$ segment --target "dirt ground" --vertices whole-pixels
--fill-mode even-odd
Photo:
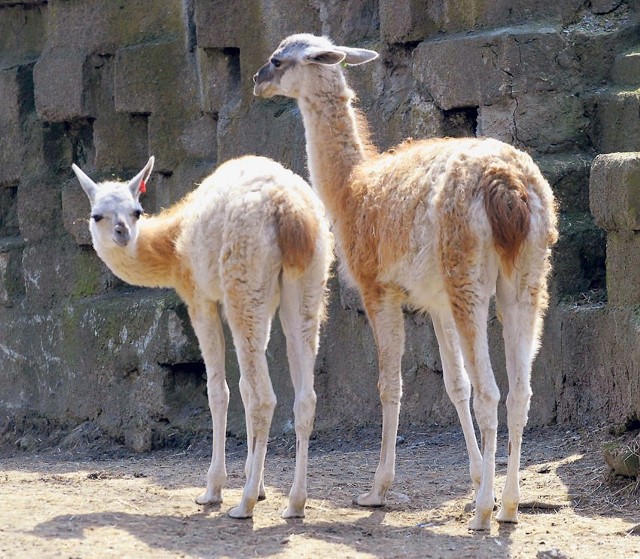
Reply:
[[[530,431],[526,434],[521,478],[522,496],[520,525],[500,526],[494,519],[490,533],[472,533],[466,529],[472,512],[467,460],[461,435],[454,428],[429,432],[403,432],[398,442],[397,476],[388,507],[371,511],[352,506],[352,496],[367,489],[377,462],[378,433],[367,431],[319,435],[312,443],[309,470],[309,497],[306,518],[289,522],[280,518],[292,478],[294,441],[288,438],[272,440],[266,466],[267,500],[258,503],[252,520],[239,521],[228,518],[225,511],[239,501],[243,479],[244,442],[234,439],[228,441],[229,481],[221,507],[201,507],[193,501],[203,487],[209,456],[205,444],[182,451],[161,451],[140,456],[119,449],[77,449],[71,452],[53,448],[36,454],[13,451],[0,462],[0,558],[220,558],[224,557],[403,558],[640,558],[640,494],[636,481],[610,477],[601,456],[603,430],[584,432],[555,428]],[[496,491],[499,498],[505,477],[505,435],[500,438]]]

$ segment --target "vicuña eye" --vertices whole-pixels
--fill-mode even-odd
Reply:
[[[275,68],[279,68],[281,65],[281,61],[275,58],[273,58],[271,59],[271,63]]]
[[[103,219],[103,216],[99,214],[95,214],[90,217],[97,223]]]
[[[135,219],[139,219],[141,216],[143,212],[140,210],[135,210],[133,213],[133,217],[134,215]]]

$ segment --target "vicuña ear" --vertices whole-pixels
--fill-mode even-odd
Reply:
[[[128,186],[133,197],[137,199],[141,193],[146,192],[146,185],[153,169],[155,159],[152,155],[149,160],[143,169],[130,181]]]
[[[89,198],[92,205],[96,195],[99,188],[94,181],[85,174],[76,164],[72,164],[72,169],[76,175],[83,189]]]
[[[349,65],[359,65],[374,60],[379,56],[377,52],[372,50],[359,48],[343,47],[341,46],[336,48],[345,55],[344,62]]]
[[[305,50],[303,58],[303,63],[310,64],[333,65],[339,64],[341,62],[345,59],[345,54],[337,50],[322,49],[314,47],[310,47]]]

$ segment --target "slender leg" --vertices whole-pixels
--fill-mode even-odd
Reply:
[[[498,283],[497,298],[502,315],[507,370],[509,385],[509,392],[506,400],[509,435],[509,453],[506,479],[502,497],[502,505],[496,517],[499,522],[518,523],[518,505],[520,500],[519,473],[521,454],[522,434],[527,421],[531,395],[530,380],[531,368],[537,345],[541,324],[541,312],[537,304],[524,294],[517,296],[513,283],[501,279]]]
[[[363,294],[368,316],[373,330],[378,352],[379,370],[378,388],[382,405],[383,417],[380,460],[375,475],[372,490],[355,498],[356,505],[373,507],[385,505],[387,492],[393,482],[395,475],[396,441],[402,392],[401,360],[404,349],[405,335],[402,308],[397,296],[390,295],[377,300],[370,298]]]
[[[192,305],[189,309],[192,324],[198,339],[206,367],[207,375],[207,386],[208,398],[212,419],[213,440],[212,445],[212,458],[207,477],[207,486],[205,491],[195,499],[198,504],[216,504],[222,502],[222,488],[226,482],[227,476],[225,465],[225,441],[227,412],[229,400],[229,391],[225,377],[225,344],[222,327],[218,312],[218,307],[216,303],[206,302],[197,307]]]
[[[251,389],[243,376],[239,382],[239,387],[244,409],[246,410],[250,408],[251,396]],[[248,479],[250,475],[253,461],[253,446],[248,443],[247,456],[245,463],[245,479]],[[250,418],[246,413],[245,420],[247,437],[247,441],[253,441],[253,423]],[[264,479],[261,479],[259,486],[258,501],[266,499],[266,492],[264,484]]]
[[[470,463],[470,475],[476,495],[480,487],[482,472],[482,456],[479,449],[476,437],[470,408],[471,386],[464,364],[463,358],[460,347],[460,343],[455,323],[450,315],[439,315],[432,313],[432,320],[439,347],[443,368],[443,374],[445,386],[448,395],[455,407],[462,427]]]
[[[458,334],[465,367],[474,390],[473,406],[476,419],[482,438],[482,464],[480,485],[477,492],[475,515],[468,527],[473,530],[489,530],[494,501],[495,455],[497,440],[497,408],[500,394],[494,376],[489,357],[487,330],[488,307],[492,290],[488,287],[495,284],[497,271],[488,270],[486,266],[474,266],[472,262],[461,259],[456,273],[447,277],[448,283],[447,288],[452,313]]]
[[[225,310],[232,333],[239,363],[241,377],[240,388],[245,408],[247,431],[248,456],[246,466],[247,477],[240,504],[229,511],[229,516],[236,518],[248,518],[252,516],[255,505],[264,489],[263,480],[265,458],[270,427],[276,403],[276,398],[269,376],[265,350],[269,337],[271,319],[277,294],[277,274],[262,269],[265,273],[263,277],[253,277],[249,280],[244,276],[230,278],[229,283],[225,287]]]
[[[305,278],[295,282],[284,281],[281,297],[280,318],[287,341],[287,352],[291,376],[295,393],[294,411],[296,436],[296,463],[293,483],[289,495],[289,503],[282,515],[285,518],[304,517],[304,508],[307,496],[308,445],[315,417],[316,397],[313,384],[314,380],[314,367],[318,346],[319,326],[323,308],[324,291],[318,288],[318,280],[312,277],[310,284],[305,289],[304,282]]]

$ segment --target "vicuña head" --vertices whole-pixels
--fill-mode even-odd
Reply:
[[[320,37],[309,34],[297,34],[289,37],[282,41],[267,63],[258,70],[254,77],[254,94],[263,97],[270,97],[276,95],[280,95],[298,99],[305,94],[307,83],[306,76],[313,78],[313,89],[317,90],[319,82],[316,78],[322,75],[330,82],[335,79],[343,81],[342,74],[336,65],[343,63],[349,65],[359,65],[379,57],[377,52],[367,49],[336,46],[327,37]]]
[[[149,178],[154,165],[153,155],[142,170],[132,179],[128,182],[105,182],[98,185],[73,163],[72,167],[83,189],[89,198],[91,207],[90,231],[95,248],[112,249],[118,247],[123,248],[130,244],[135,244],[138,236],[138,223],[144,212],[139,199]]]

